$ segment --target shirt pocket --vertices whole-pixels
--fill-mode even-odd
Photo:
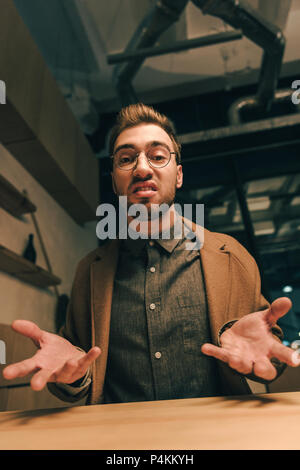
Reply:
[[[187,296],[182,296],[177,299],[178,303],[177,312],[177,316],[182,326],[182,332],[184,353],[189,354],[195,355],[197,356],[201,354],[201,346],[203,343],[203,328],[201,328],[201,323],[205,324],[201,317],[201,301],[194,300]]]

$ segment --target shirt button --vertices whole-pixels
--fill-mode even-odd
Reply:
[[[155,307],[155,303],[151,303],[149,307],[150,307],[151,310],[154,310],[156,306]]]
[[[152,266],[151,268],[150,266],[150,272],[154,273],[156,269],[154,269],[156,268]]]
[[[161,352],[156,352],[155,354],[155,358],[160,359],[162,355]]]

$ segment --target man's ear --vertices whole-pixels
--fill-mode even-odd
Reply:
[[[176,188],[178,189],[182,187],[183,182],[183,178],[182,165],[177,165],[177,169],[176,184]]]

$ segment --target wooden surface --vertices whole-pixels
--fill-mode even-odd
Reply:
[[[23,194],[19,191],[5,178],[0,174],[0,206],[7,211],[13,215],[17,217],[21,216],[22,214],[31,213],[36,211],[36,206]]]
[[[0,449],[82,449],[98,449],[115,450],[134,449],[138,450],[181,449],[300,449],[300,391],[274,394],[263,394],[251,396],[226,398],[218,397],[105,405],[83,406],[67,408],[18,412],[0,412]]]

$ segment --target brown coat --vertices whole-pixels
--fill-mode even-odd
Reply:
[[[60,333],[73,344],[80,347],[86,351],[95,345],[101,347],[102,353],[92,366],[92,384],[90,388],[87,404],[96,404],[101,403],[104,383],[109,340],[110,316],[115,272],[117,267],[119,244],[119,240],[111,240],[87,255],[78,265],[72,289],[66,324]],[[203,269],[212,338],[213,343],[218,344],[218,335],[222,326],[231,320],[238,319],[247,314],[267,308],[268,304],[262,295],[258,268],[252,256],[234,239],[228,235],[210,232],[204,229],[204,246],[200,251]],[[251,393],[250,389],[245,378],[234,371],[219,361],[224,395],[239,395]],[[61,398],[66,399],[52,383],[49,389]]]

